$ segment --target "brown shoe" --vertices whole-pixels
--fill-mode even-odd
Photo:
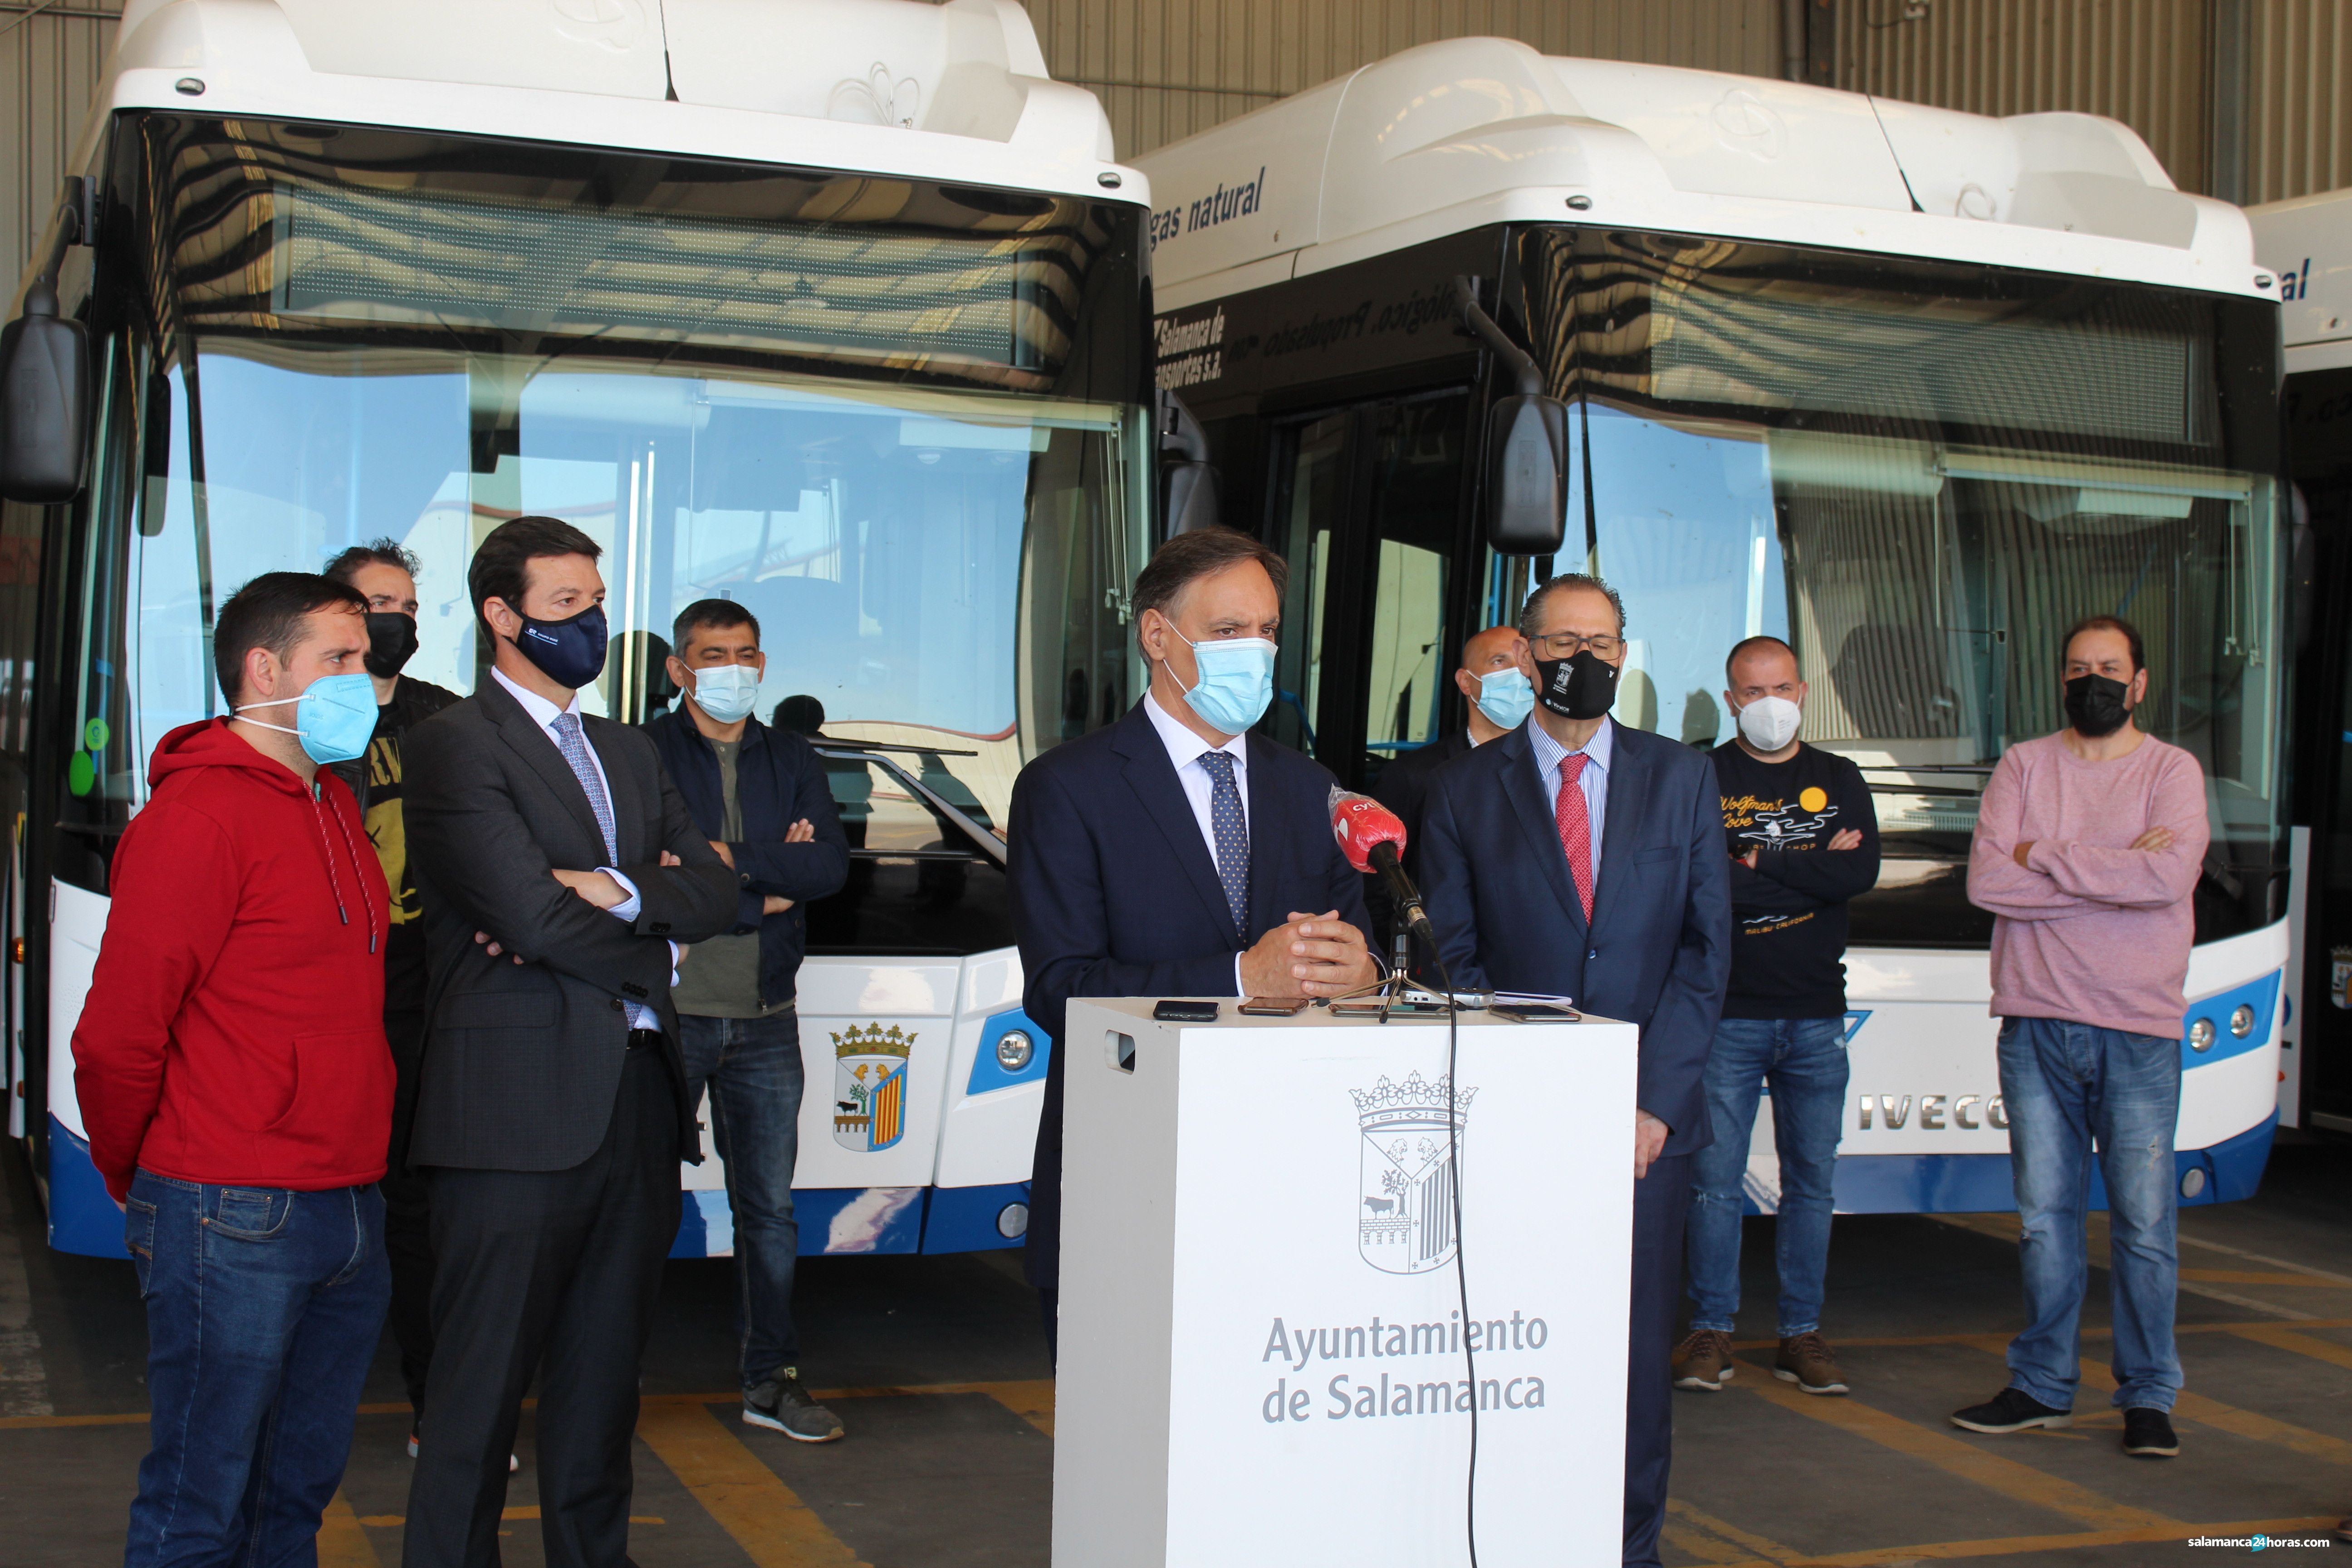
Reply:
[[[1737,1374],[1728,1334],[1718,1331],[1696,1330],[1690,1332],[1675,1351],[1672,1360],[1674,1387],[1718,1392],[1724,1382]]]
[[[1827,1343],[1817,1331],[1781,1339],[1774,1368],[1775,1378],[1795,1383],[1803,1393],[1819,1395],[1846,1394],[1849,1389]]]

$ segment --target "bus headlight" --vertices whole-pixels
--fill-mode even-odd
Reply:
[[[2218,1032],[2210,1018],[2199,1017],[2192,1024],[2189,1032],[2189,1041],[2193,1051],[2203,1053],[2212,1049]]]
[[[1008,1239],[1018,1239],[1025,1236],[1029,1220],[1029,1209],[1026,1204],[1016,1202],[1005,1205],[1000,1211],[996,1223],[1000,1235]]]
[[[995,1055],[1000,1066],[1008,1073],[1016,1073],[1025,1068],[1034,1058],[1034,1049],[1030,1035],[1014,1028],[1004,1033],[996,1043]]]
[[[2249,1004],[2240,1004],[2231,1016],[2230,1024],[2231,1032],[2235,1037],[2242,1038],[2250,1035],[2255,1026],[2256,1016],[2254,1009]]]

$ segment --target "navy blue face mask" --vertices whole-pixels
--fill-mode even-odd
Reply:
[[[595,679],[604,667],[608,634],[606,617],[601,605],[593,605],[567,619],[548,622],[525,616],[515,643],[522,654],[559,686],[576,690]]]

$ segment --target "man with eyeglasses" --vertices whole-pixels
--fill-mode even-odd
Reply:
[[[1655,734],[1618,726],[1609,716],[1625,652],[1622,601],[1604,581],[1583,574],[1554,576],[1532,593],[1520,617],[1521,665],[1537,695],[1527,723],[1438,771],[1431,780],[1423,848],[1428,910],[1456,986],[1566,994],[1589,1012],[1634,1023],[1640,1030],[1633,1156],[1635,1176],[1626,1426],[1624,1563],[1656,1568],[1670,1459],[1669,1362],[1693,1154],[1712,1139],[1702,1079],[1727,982],[1731,911],[1719,794],[1710,756]]]

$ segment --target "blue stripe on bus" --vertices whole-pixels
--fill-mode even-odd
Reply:
[[[2181,1058],[2184,1071],[2258,1049],[2269,1043],[2275,1019],[2277,996],[2284,971],[2275,971],[2214,995],[2191,1002],[2185,1013],[2181,1031]],[[2190,1044],[2189,1032],[2199,1018],[2209,1019],[2214,1027],[2214,1041],[2209,1049],[2200,1053]],[[2232,1014],[2241,1005],[2252,1008],[2253,1026],[2245,1037],[2233,1036],[2229,1024]]]
[[[66,1252],[126,1260],[131,1257],[124,1244],[125,1215],[108,1194],[90,1156],[87,1141],[70,1132],[52,1112],[47,1118],[48,1237],[51,1247]]]
[[[2016,1203],[2009,1154],[1840,1155],[1833,1180],[1834,1204],[1839,1213],[1865,1214],[2015,1212]],[[2277,1121],[2275,1110],[2259,1126],[2205,1149],[2175,1152],[2177,1179],[2187,1181],[2192,1169],[2201,1173],[2198,1193],[2179,1198],[2184,1206],[2238,1201],[2254,1195],[2266,1165]],[[2107,1206],[2103,1180],[2095,1163],[2093,1167],[2089,1208],[2104,1211]],[[1743,1201],[1745,1213],[1760,1213],[1752,1202]]]
[[[1052,1046],[1047,1034],[1017,1008],[992,1016],[986,1022],[964,1093],[969,1097],[1030,1082],[1042,1082],[1046,1077]],[[1007,1070],[997,1058],[997,1046],[1004,1035],[1016,1028],[1026,1034],[1032,1042],[1031,1060],[1019,1071]]]

